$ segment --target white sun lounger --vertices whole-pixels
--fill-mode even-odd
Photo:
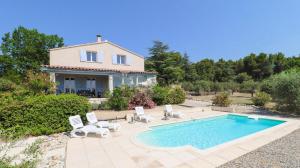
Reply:
[[[176,118],[182,118],[183,117],[183,113],[181,112],[174,112],[171,105],[165,105],[165,112],[170,116]]]
[[[75,115],[77,116],[71,116],[69,117],[69,121],[73,129],[71,132],[71,137],[83,137],[81,136],[76,135],[76,133],[84,133],[84,137],[86,137],[88,133],[93,133],[100,134],[102,138],[103,137],[107,137],[109,134],[109,130],[105,128],[97,128],[96,126],[92,125],[88,125],[84,126],[81,119],[79,115]]]
[[[142,120],[146,122],[147,123],[151,121],[152,119],[153,121],[153,117],[150,116],[145,114],[144,111],[143,107],[141,106],[137,107],[135,107],[135,113],[138,120],[142,121]]]
[[[114,131],[118,131],[120,128],[120,124],[118,123],[110,123],[107,121],[98,121],[96,116],[94,112],[90,112],[86,114],[87,119],[89,123],[89,124],[99,126],[97,127],[103,128],[107,128]]]

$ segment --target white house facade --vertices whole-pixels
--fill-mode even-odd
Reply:
[[[48,72],[52,81],[57,83],[57,87],[56,90],[57,94],[62,93],[75,93],[86,96],[95,97],[102,97],[104,92],[108,90],[112,91],[114,87],[118,87],[122,85],[134,86],[145,85],[152,85],[156,83],[156,72],[148,72],[144,70],[144,57],[124,48],[109,41],[102,41],[100,36],[97,36],[97,41],[93,43],[84,44],[71,46],[67,46],[59,48],[50,49],[50,65],[42,65],[42,71]]]

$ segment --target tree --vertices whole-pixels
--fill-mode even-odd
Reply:
[[[28,29],[21,26],[17,28],[11,33],[6,33],[2,38],[1,51],[2,49],[3,54],[9,56],[14,60],[15,66],[16,71],[21,74],[25,76],[27,70],[39,71],[42,64],[49,64],[49,55],[48,50],[52,48],[58,47],[62,47],[64,45],[63,38],[59,37],[56,35],[47,35],[43,33],[38,32],[38,30],[34,29]]]
[[[245,82],[241,84],[241,90],[248,93],[251,93],[251,96],[252,98],[258,86],[258,84],[252,80],[248,80],[250,81],[245,81]]]
[[[3,55],[0,55],[0,77],[6,76],[8,73],[14,70],[14,61],[11,57]]]
[[[286,65],[286,59],[283,53],[278,53],[274,54],[269,54],[269,59],[271,63],[272,61],[273,67],[273,72],[275,73],[279,73],[283,71],[285,69]]]
[[[299,86],[300,80],[300,71],[295,69],[292,70],[283,72],[279,74],[272,77],[274,91],[272,94],[272,96],[277,103],[278,106],[280,110],[284,110],[284,111],[300,113],[300,84]]]
[[[215,63],[214,69],[215,69],[214,81],[223,82],[227,82],[233,79],[234,73],[235,75],[234,70],[233,63],[232,61],[228,61],[226,62],[225,60],[221,59],[219,59],[219,61]]]
[[[161,42],[157,41],[154,41],[154,43],[153,47],[149,49],[150,57],[147,58],[146,69],[149,70],[154,70],[158,73],[157,78],[158,83],[161,85],[168,85],[176,83],[183,81],[185,75],[184,66],[186,66],[187,62],[188,62],[187,58],[183,58],[179,52],[168,51],[169,47]]]
[[[184,53],[184,55],[182,59],[183,69],[185,73],[184,79],[186,80],[184,81],[190,81],[190,82],[194,81],[198,79],[198,75],[196,69],[196,64],[194,64],[189,61],[189,57],[187,53]]]
[[[214,65],[214,61],[210,59],[206,59],[202,60],[196,63],[195,67],[199,78],[201,80],[207,80],[212,81],[214,78],[214,74],[215,70]]]
[[[198,94],[202,95],[203,92],[210,92],[212,87],[212,83],[208,81],[202,80],[198,81],[196,81],[194,85],[194,91]]]
[[[250,76],[245,72],[239,74],[235,77],[235,81],[239,83],[242,83],[249,80],[252,80],[252,77]]]

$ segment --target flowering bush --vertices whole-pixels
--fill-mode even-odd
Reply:
[[[136,93],[132,98],[129,103],[128,108],[130,110],[134,109],[137,106],[143,106],[145,108],[149,109],[154,108],[156,104],[152,101],[150,97],[149,97],[144,93],[138,92],[140,93]]]

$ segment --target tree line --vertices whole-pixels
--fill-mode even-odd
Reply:
[[[158,41],[154,41],[154,45],[149,50],[149,57],[146,58],[145,65],[146,70],[158,72],[157,80],[160,85],[165,85],[176,84],[184,82],[206,81],[217,82],[232,82],[242,83],[249,80],[260,81],[280,72],[294,68],[300,68],[300,56],[286,57],[282,52],[271,54],[262,53],[256,54],[252,53],[236,61],[220,59],[217,61],[207,58],[194,63],[191,62],[187,53],[182,54],[176,51],[171,51],[168,45]]]

